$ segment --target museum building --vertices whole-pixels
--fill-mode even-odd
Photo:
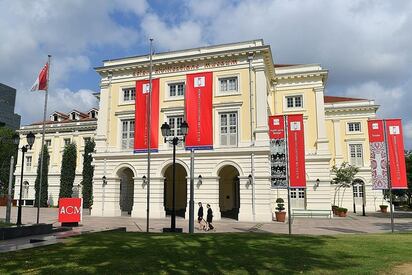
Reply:
[[[192,116],[186,94],[193,85],[193,77],[204,76],[211,92],[210,111],[210,145],[190,147],[183,142],[178,145],[176,152],[176,207],[178,215],[188,218],[188,209],[190,173],[190,148],[194,148],[195,202],[209,203],[213,210],[215,219],[229,218],[241,221],[271,221],[276,206],[275,202],[278,197],[287,198],[287,190],[275,188],[271,183],[268,116],[278,114],[303,114],[304,125],[306,188],[291,189],[291,206],[295,209],[309,209],[330,210],[332,203],[340,204],[352,211],[354,203],[360,211],[363,203],[367,211],[376,211],[382,202],[382,191],[372,190],[367,125],[367,119],[375,118],[378,107],[373,100],[331,96],[324,95],[329,72],[317,64],[299,65],[282,65],[274,63],[270,46],[264,44],[263,39],[243,42],[210,46],[178,51],[158,53],[153,56],[153,78],[158,94],[153,97],[155,115],[151,117],[153,143],[156,147],[151,154],[150,195],[150,218],[164,218],[172,209],[172,145],[165,143],[159,127],[166,121],[171,127],[172,134],[179,134],[181,123]],[[57,136],[72,135],[81,143],[81,137],[94,137],[97,149],[93,155],[94,172],[92,216],[111,216],[130,215],[134,217],[146,217],[147,169],[147,153],[135,146],[141,141],[134,138],[143,136],[147,129],[145,124],[138,123],[143,112],[136,109],[139,93],[143,93],[149,76],[150,61],[148,55],[102,61],[104,65],[95,69],[101,75],[98,116],[96,130],[92,126],[86,131],[80,131],[74,127],[71,131],[59,131],[66,123],[52,123]],[[346,161],[360,167],[354,187],[344,191],[335,192],[335,186],[331,184],[331,167]],[[36,125],[22,127],[21,132],[36,130],[36,142],[41,143],[41,129]],[[36,161],[41,147],[36,146],[29,153]],[[59,142],[59,148],[53,146],[53,155],[63,149],[64,143]],[[83,127],[81,121],[72,121],[73,126]],[[201,127],[189,123],[189,130]],[[54,171],[58,171],[59,162],[56,158]],[[81,178],[76,178],[75,185],[81,183]],[[34,177],[26,180],[34,185]],[[53,131],[47,131],[53,136]]]

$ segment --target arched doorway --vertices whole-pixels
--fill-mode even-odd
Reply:
[[[219,179],[219,205],[221,213],[221,217],[229,218],[238,220],[239,209],[240,207],[240,194],[239,177],[239,173],[237,169],[231,165],[227,165],[222,168],[218,173]]]
[[[365,190],[364,186],[365,186],[364,182],[360,179],[355,179],[353,182],[352,188],[353,190],[353,201],[354,213],[356,213],[357,208],[360,209],[362,209],[362,213],[364,216],[365,212]]]
[[[176,174],[175,191],[176,201],[175,205],[176,212],[176,216],[185,217],[186,208],[187,204],[187,173],[185,168],[180,164],[176,163]],[[169,165],[164,173],[164,204],[166,215],[171,215],[173,206],[173,165]]]
[[[126,167],[118,171],[117,174],[120,180],[120,207],[122,215],[131,215],[132,210],[133,206],[134,192],[134,175],[133,171],[129,168]]]

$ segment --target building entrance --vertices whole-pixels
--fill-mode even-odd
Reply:
[[[133,180],[134,175],[133,171],[129,168],[125,168],[121,170],[117,173],[117,174],[120,180],[120,207],[122,215],[131,215],[132,210],[133,206],[134,194],[134,178]]]
[[[239,173],[237,169],[231,165],[227,165],[222,168],[219,172],[219,205],[221,213],[221,217],[229,218],[238,220],[238,217],[240,205],[240,194],[239,177]]]
[[[175,184],[176,184],[175,188],[176,204],[175,209],[176,207],[176,216],[185,217],[186,208],[187,204],[187,178],[186,180],[187,174],[185,169],[181,164],[176,163],[176,180]],[[173,206],[173,165],[170,165],[166,170],[164,174],[164,207],[167,215],[171,215]]]

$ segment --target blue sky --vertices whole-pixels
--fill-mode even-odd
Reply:
[[[53,54],[49,113],[55,110],[66,112],[74,108],[86,110],[98,104],[92,93],[99,90],[99,76],[92,68],[101,65],[101,60],[148,53],[148,37],[153,37],[156,52],[261,38],[270,45],[276,63],[300,64],[305,63],[318,63],[330,71],[326,92],[330,95],[352,96],[373,99],[381,105],[378,115],[382,117],[402,117],[407,147],[412,149],[412,118],[410,114],[412,107],[412,71],[409,66],[412,62],[412,1],[403,0],[396,1],[374,0],[331,1],[327,0],[238,0],[234,1],[214,0],[203,1],[197,0],[110,0],[43,0],[31,1],[18,0],[14,1],[0,1],[0,82],[16,88],[18,92],[16,110],[22,117],[23,125],[42,118],[42,94],[28,92],[40,69],[47,60],[47,54]]]

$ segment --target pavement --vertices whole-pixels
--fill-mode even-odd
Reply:
[[[377,212],[375,213],[366,213],[366,216],[350,213],[347,217],[322,218],[311,218],[298,217],[292,220],[292,234],[322,235],[376,233],[391,232],[390,214]],[[64,241],[68,237],[80,234],[110,230],[122,227],[125,227],[127,232],[146,232],[146,219],[132,218],[128,216],[114,217],[98,217],[87,215],[83,215],[83,219],[79,227],[75,227],[72,231],[55,233],[42,236],[36,236],[36,238],[42,238],[46,241],[40,243],[28,244],[33,237],[22,238],[4,241],[0,241],[0,252],[15,250]],[[224,232],[254,232],[282,234],[288,234],[288,223],[270,222],[239,222],[235,220],[227,219],[213,222],[216,230],[207,232],[197,229],[197,224],[195,221],[195,233],[207,233],[205,234]],[[395,232],[406,231],[412,231],[412,212],[407,212],[395,211],[394,216],[394,228]],[[57,220],[58,214],[58,208],[41,208],[40,213],[40,223],[52,223],[54,227],[61,227]],[[162,232],[163,227],[170,227],[170,217],[163,219],[151,219],[149,223],[149,232]],[[22,220],[23,224],[31,224],[36,223],[37,209],[32,207],[23,207],[22,212]],[[188,232],[188,220],[178,217],[176,220],[176,226],[183,228],[183,232]],[[17,208],[13,206],[12,211],[12,222],[16,222]],[[6,210],[5,207],[0,207],[0,219],[4,219]]]

